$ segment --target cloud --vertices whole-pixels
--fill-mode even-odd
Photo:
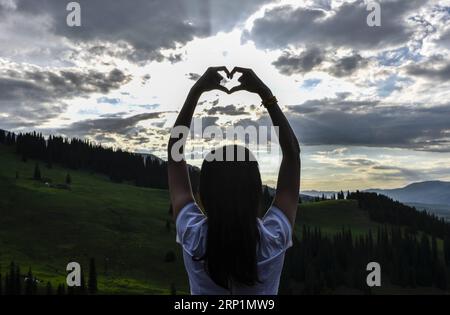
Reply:
[[[126,83],[130,80],[130,76],[118,69],[114,69],[105,73],[94,70],[44,70],[38,67],[0,67],[0,111],[5,117],[0,118],[0,123],[8,128],[25,127],[29,127],[38,126],[59,115],[66,110],[67,106],[64,102],[69,99],[86,96],[92,93],[100,93],[105,94],[115,89]]]
[[[336,61],[333,66],[330,67],[329,70],[331,74],[337,77],[343,77],[348,76],[352,74],[357,70],[365,67],[369,62],[359,55],[360,54],[354,53],[356,54],[346,57],[344,57]]]
[[[77,96],[82,96],[86,94],[97,93],[101,93],[106,94],[113,90],[117,89],[131,80],[131,76],[124,73],[122,70],[115,68],[108,72],[102,72],[90,69],[86,70],[74,70],[70,69],[54,70],[44,70],[36,67],[29,70],[28,69],[10,70],[5,73],[10,77],[4,79],[13,81],[17,83],[16,87],[12,87],[13,93],[16,88],[21,89],[26,84],[28,89],[32,85],[36,90],[45,91],[46,96],[53,98],[71,98]]]
[[[319,65],[323,62],[325,58],[324,54],[319,48],[314,47],[309,49],[308,49],[297,55],[290,52],[284,52],[277,60],[272,63],[275,67],[279,69],[280,73],[287,75],[290,75],[298,73],[305,73],[311,71],[315,67]]]
[[[373,165],[369,170],[370,176],[376,180],[382,180],[403,179],[409,181],[417,181],[422,180],[429,177],[429,170],[426,171],[422,170],[415,169],[403,167],[388,165]]]
[[[432,80],[437,80],[447,82],[450,80],[450,61],[446,61],[441,58],[443,57],[435,57],[421,64],[414,64],[407,67],[407,73],[411,75],[416,76],[423,77]]]
[[[336,103],[324,101],[325,104],[313,106],[310,102],[306,104],[310,109],[308,114],[302,114],[302,105],[291,107],[290,112],[299,114],[290,116],[294,128],[303,144],[355,145],[406,148],[418,150],[442,152],[450,152],[450,138],[448,132],[450,128],[450,104],[433,107],[415,107],[403,105],[384,105],[370,106],[364,105],[360,102],[345,102],[335,108]],[[312,111],[311,107],[315,107],[317,111]]]
[[[197,81],[201,76],[200,74],[194,73],[190,72],[192,73],[188,73],[187,76],[190,80]]]
[[[437,41],[437,43],[446,47],[449,49],[450,49],[450,29],[443,33],[442,33],[440,37]],[[449,15],[450,17],[450,12]]]
[[[396,46],[407,41],[414,31],[405,23],[405,16],[426,2],[422,0],[395,0],[385,1],[381,4],[382,8],[382,25],[378,27],[369,27],[365,21],[369,13],[366,9],[366,4],[361,0],[352,2],[346,2],[334,9],[326,8],[313,8],[301,7],[295,8],[289,5],[279,6],[266,11],[263,17],[256,19],[251,29],[243,34],[243,40],[253,40],[258,47],[274,49],[281,47],[291,46],[313,45],[319,42],[324,46],[326,45],[338,47],[344,46],[359,49],[385,48],[389,46]]]
[[[349,76],[358,70],[367,66],[369,62],[359,54],[354,52],[349,55],[342,57],[335,57],[332,52],[317,48],[318,47],[310,47],[298,54],[286,50],[277,60],[272,63],[281,73],[286,75],[303,74],[314,70],[327,72],[336,77],[342,77]],[[332,65],[328,66],[323,65],[325,62]]]
[[[142,121],[153,119],[158,119],[163,116],[164,112],[156,112],[152,113],[147,113],[135,115],[128,117],[122,117],[121,113],[108,116],[105,116],[101,118],[84,120],[75,122],[64,128],[59,129],[58,132],[66,135],[82,137],[88,135],[101,133],[102,134],[116,134],[125,135],[133,131],[137,124]]]
[[[373,160],[362,158],[345,158],[341,160],[346,166],[355,167],[364,167],[376,165],[376,161],[375,163]]]
[[[269,1],[265,0],[231,1],[197,0],[184,1],[180,0],[153,1],[143,0],[133,0],[132,4],[127,0],[115,0],[113,5],[109,0],[79,0],[81,8],[81,27],[68,27],[66,23],[66,17],[68,13],[66,9],[67,2],[56,0],[43,0],[39,1],[17,0],[17,7],[16,12],[32,16],[39,15],[46,15],[51,25],[50,29],[53,34],[75,41],[97,43],[116,43],[123,42],[130,45],[130,50],[125,54],[127,58],[134,61],[159,60],[166,58],[173,62],[179,61],[182,56],[178,54],[166,56],[160,50],[175,48],[179,45],[183,45],[197,37],[209,37],[220,31],[228,31],[243,21],[260,7]]]
[[[360,101],[350,100],[343,97],[334,99],[312,100],[299,105],[287,106],[286,115],[293,129],[302,145],[328,145],[351,146],[383,147],[400,148],[434,152],[450,152],[450,103],[432,107],[414,106],[405,104],[397,105],[384,104],[377,101]],[[247,125],[272,126],[269,115],[262,115],[257,120],[245,119],[240,120],[239,124]]]
[[[232,115],[230,116],[237,115],[243,115],[248,114],[243,107],[237,108],[236,106],[232,105],[227,105],[225,106],[216,106],[212,107],[206,111],[208,115],[218,115],[216,114],[223,115]]]

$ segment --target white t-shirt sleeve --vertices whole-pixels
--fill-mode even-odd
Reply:
[[[190,202],[181,209],[176,219],[176,240],[190,256],[198,256],[203,254],[207,232],[207,219],[195,202]]]
[[[292,228],[291,224],[286,216],[279,208],[272,206],[267,212],[261,221],[262,225],[261,249],[263,257],[268,260],[274,258],[283,253],[292,246]]]

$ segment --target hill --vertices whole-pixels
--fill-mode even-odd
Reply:
[[[375,231],[381,224],[371,221],[367,212],[358,208],[358,202],[355,200],[326,200],[328,201],[313,202],[301,204],[299,206],[299,210],[296,221],[297,227],[297,233],[300,233],[302,225],[306,225],[320,228],[325,233],[330,234],[334,234],[342,231],[343,228],[349,228],[356,234],[364,233],[370,230]]]
[[[167,190],[139,187],[130,182],[116,183],[107,176],[89,171],[75,170],[53,164],[50,168],[44,163],[28,158],[25,163],[20,155],[16,154],[14,146],[0,145],[0,270],[6,270],[11,260],[21,265],[24,274],[30,266],[41,283],[50,281],[54,287],[65,282],[66,266],[70,261],[77,261],[87,268],[90,257],[96,258],[100,293],[125,294],[169,294],[175,287],[178,293],[188,293],[188,282],[182,260],[180,248],[176,245],[174,226],[168,214],[169,202]],[[343,229],[350,230],[354,235],[363,237],[369,230],[375,233],[383,224],[373,221],[368,211],[360,208],[357,200],[330,200],[300,204],[296,225],[296,238],[302,242],[304,227],[319,227],[323,234],[333,236],[342,233]],[[40,167],[42,181],[32,180],[36,162]],[[69,187],[62,186],[68,173],[72,180]],[[406,292],[395,285],[392,292]],[[442,251],[442,240],[438,239],[438,249]],[[293,253],[302,247],[294,244]],[[283,292],[301,293],[304,289]],[[424,292],[421,288],[407,292]],[[289,272],[285,270],[282,274],[289,276]]]
[[[50,169],[40,164],[41,172],[46,181],[54,183],[63,183],[67,173],[71,175],[72,183],[69,190],[52,188],[41,182],[31,180],[36,161],[30,160],[24,162],[15,154],[13,148],[0,145],[0,263],[4,271],[13,259],[26,271],[30,265],[35,275],[42,281],[51,281],[54,287],[65,282],[66,266],[70,261],[76,261],[87,267],[89,257],[95,257],[99,273],[99,290],[103,293],[169,293],[172,284],[181,292],[187,292],[188,286],[179,249],[175,242],[175,235],[173,223],[168,231],[166,222],[170,222],[168,192],[164,190],[137,187],[133,185],[114,183],[105,176],[82,171],[69,170],[55,165]],[[167,252],[173,252],[176,258],[174,262],[165,262]]]

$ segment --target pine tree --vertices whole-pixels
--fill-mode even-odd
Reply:
[[[434,264],[438,262],[438,258],[437,241],[435,235],[433,235],[432,238],[432,260],[433,264]]]
[[[97,274],[95,264],[95,259],[93,258],[90,259],[89,272],[88,287],[89,291],[91,294],[95,294],[97,291]]]
[[[4,144],[6,140],[6,136],[5,131],[0,129],[0,143]]]
[[[34,279],[32,274],[31,267],[29,269],[25,283],[25,295],[33,295],[33,287]]]
[[[53,295],[53,289],[51,284],[52,283],[48,281],[46,285],[46,294],[49,295]]]
[[[67,173],[65,181],[67,185],[70,185],[72,182],[71,177],[69,173]]]
[[[39,180],[39,182],[42,178],[41,179],[41,174],[40,169],[38,163],[36,163],[35,166],[33,178],[35,180]]]
[[[450,267],[450,235],[447,235],[444,239],[444,257],[445,263],[447,267]]]
[[[57,295],[65,295],[65,285],[63,284],[59,284],[57,288]]]
[[[174,283],[172,282],[170,286],[170,289],[171,295],[176,295],[177,293],[176,287]]]
[[[22,283],[21,276],[20,267],[17,263],[14,275],[14,279],[15,285],[14,283],[15,289],[15,293],[13,294],[19,295],[21,294],[22,288]]]
[[[86,289],[85,274],[83,270],[83,268],[82,267],[80,276],[81,280],[80,278],[81,281],[79,289],[79,293],[84,295],[85,293],[86,295]]]

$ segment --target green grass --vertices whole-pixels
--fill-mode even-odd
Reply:
[[[10,147],[0,146],[0,258],[1,270],[5,270],[12,259],[19,263],[24,273],[30,265],[38,278],[44,281],[51,281],[54,287],[59,283],[65,282],[66,266],[70,261],[77,261],[87,268],[89,257],[95,257],[99,277],[99,288],[102,293],[121,293],[164,294],[169,292],[172,282],[180,293],[188,293],[188,284],[182,261],[181,252],[175,242],[175,235],[173,223],[169,232],[166,228],[169,204],[167,191],[147,188],[140,188],[132,185],[112,183],[105,177],[87,172],[68,170],[55,166],[49,170],[40,162],[42,177],[51,179],[53,183],[63,183],[68,171],[72,179],[71,190],[50,188],[42,182],[31,180],[35,163],[32,159],[23,163]],[[175,252],[177,261],[168,263],[163,261],[168,250]],[[16,170],[20,178],[16,180]]]
[[[299,207],[296,221],[297,229],[297,233],[300,233],[300,229],[303,225],[307,225],[320,228],[324,234],[334,234],[342,231],[343,228],[351,228],[353,234],[361,234],[366,233],[370,228],[374,233],[378,226],[378,224],[370,220],[367,211],[364,211],[358,208],[357,201],[353,200],[329,200],[327,201],[315,202],[300,204]]]

